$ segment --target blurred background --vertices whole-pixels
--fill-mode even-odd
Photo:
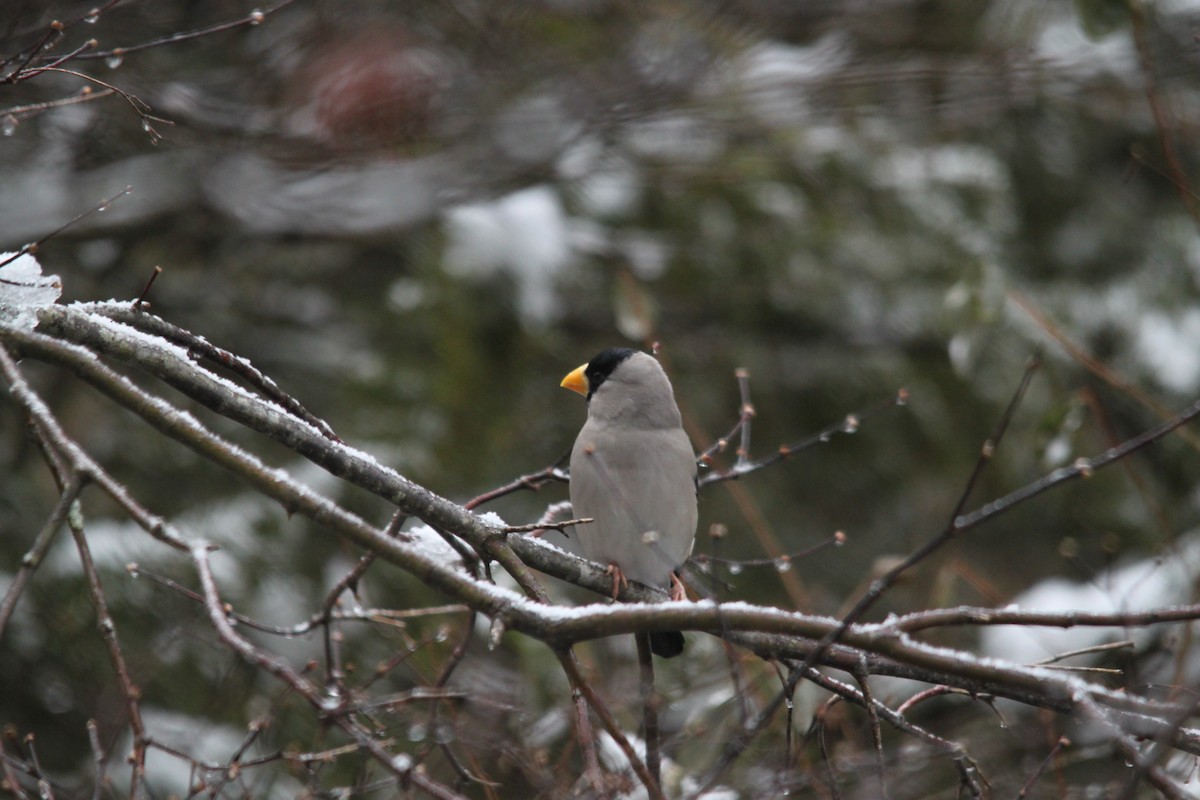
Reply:
[[[126,188],[133,191],[52,238],[38,252],[44,269],[62,277],[65,302],[137,297],[156,264],[165,270],[148,296],[155,313],[249,359],[352,443],[438,493],[462,501],[563,457],[586,413],[579,398],[557,387],[562,375],[606,346],[659,344],[698,450],[737,421],[736,367],[748,368],[755,410],[752,455],[764,455],[908,389],[909,401],[771,469],[703,491],[697,552],[711,552],[710,525],[726,525],[719,556],[759,560],[800,552],[844,530],[845,546],[727,575],[723,595],[829,615],[841,611],[868,579],[945,526],[985,440],[1039,347],[1045,360],[968,509],[1131,436],[1194,399],[1200,384],[1200,260],[1195,197],[1199,4],[1183,0],[1128,4],[1122,0],[611,2],[607,0],[417,3],[298,1],[204,36],[137,50],[136,45],[249,17],[247,2],[127,1],[92,14],[89,3],[9,0],[0,11],[0,58],[40,42],[52,20],[70,21],[50,57],[99,41],[64,67],[0,88],[0,249],[15,251]],[[1117,466],[1016,509],[948,547],[878,604],[876,614],[956,604],[998,605],[1050,575],[1086,583],[1120,562],[1167,555],[1198,518],[1196,440],[1175,436]],[[153,510],[224,546],[227,600],[270,623],[296,623],[357,556],[155,434],[63,373],[32,363],[25,367],[75,437]],[[88,495],[89,533],[148,707],[162,702],[162,729],[201,719],[232,742],[271,684],[222,651],[191,601],[125,573],[128,561],[191,582],[190,567],[137,533],[98,494]],[[122,708],[69,538],[63,535],[26,593],[0,651],[0,722],[43,736],[42,759],[65,776],[88,767],[85,719],[97,718],[116,748]],[[8,582],[57,495],[14,405],[0,407],[0,587]],[[382,525],[389,509],[229,424],[215,427]],[[401,607],[439,601],[383,564],[366,584],[371,603]],[[511,524],[530,522],[567,492],[560,483],[488,505]],[[531,643],[509,641],[504,685],[519,684]],[[275,643],[297,659],[320,651],[320,641]],[[701,679],[682,665],[667,679],[694,688]],[[940,635],[948,643],[971,646],[969,632]],[[666,725],[682,732],[693,719],[682,711]],[[100,96],[108,84],[137,98]]]

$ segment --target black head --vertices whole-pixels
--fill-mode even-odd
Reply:
[[[598,354],[590,360],[584,373],[588,383],[588,399],[589,401],[596,391],[611,375],[617,366],[639,351],[629,348],[610,348]]]

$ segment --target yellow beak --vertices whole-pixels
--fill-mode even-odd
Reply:
[[[588,364],[583,364],[565,376],[559,386],[573,391],[585,397],[589,394],[589,385],[585,373]]]

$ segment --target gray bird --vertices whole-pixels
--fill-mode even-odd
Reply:
[[[607,349],[567,375],[560,385],[588,398],[588,416],[574,444],[570,461],[570,495],[575,517],[593,517],[594,522],[576,529],[585,556],[608,566],[613,577],[613,598],[628,578],[658,588],[670,585],[673,598],[682,599],[685,594],[675,572],[692,551],[697,520],[696,460],[665,372],[654,357],[628,348]],[[650,633],[651,651],[664,658],[682,653],[684,638],[679,630]]]

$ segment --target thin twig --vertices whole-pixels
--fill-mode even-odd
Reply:
[[[1041,775],[1053,760],[1067,747],[1071,744],[1070,739],[1065,736],[1061,736],[1044,759],[1022,787],[1017,796],[1019,799],[1028,797]]]
[[[639,675],[639,686],[642,703],[642,720],[646,768],[656,785],[661,786],[661,760],[657,709],[658,699],[655,691],[654,668],[649,633],[637,633],[635,638],[638,657]]]
[[[503,529],[506,534],[546,531],[553,530],[563,532],[564,528],[579,525],[585,525],[594,522],[594,518],[588,517],[584,518],[571,519],[559,522],[540,522],[522,525],[508,526]]]
[[[20,70],[16,75],[17,79],[21,81],[28,80],[48,70],[59,66],[62,64],[79,56],[86,51],[94,49],[99,46],[98,40],[94,39],[89,39],[74,50],[62,55],[45,65],[37,67]]]
[[[69,528],[74,539],[97,619],[97,625],[107,647],[112,665],[121,689],[133,741],[132,750],[127,759],[131,767],[130,797],[138,797],[145,772],[146,728],[141,713],[141,690],[134,683],[118,638],[116,627],[109,610],[102,583],[94,562],[83,530],[81,514],[70,514],[67,519]]]
[[[739,463],[748,459],[749,443],[749,430],[750,422],[755,415],[755,411],[750,397],[749,374],[745,368],[737,368],[735,372],[735,377],[738,383],[740,399],[739,417],[730,431],[724,436],[719,438],[708,448],[699,455],[697,459],[700,464],[711,465],[714,456],[725,451],[729,442],[735,436],[742,432],[741,445],[737,453]]]
[[[1195,195],[1189,188],[1186,171],[1176,148],[1171,122],[1159,96],[1151,46],[1147,37],[1144,11],[1139,3],[1128,3],[1128,7],[1134,42],[1145,81],[1145,90],[1162,153],[1166,161],[1172,180],[1185,207],[1195,223],[1200,224],[1200,206]]]
[[[24,245],[6,259],[0,261],[0,267],[3,267],[24,255],[37,253],[41,246],[51,239],[83,220],[93,215],[104,211],[109,208],[111,204],[133,191],[133,186],[127,186],[122,191],[77,215],[49,233],[34,242]],[[20,285],[12,281],[0,279],[0,282],[12,285]]]
[[[1,731],[0,736],[0,767],[3,771],[4,777],[4,787],[9,791],[19,800],[28,800],[29,795],[25,792],[14,766],[15,759],[6,752],[4,741],[9,735],[9,731]]]
[[[94,719],[89,719],[86,724],[89,742],[92,751],[95,774],[93,780],[93,800],[100,800],[107,783],[107,756],[99,738],[98,725]]]
[[[871,693],[869,685],[869,672],[864,661],[859,668],[853,674],[862,696],[863,706],[867,712],[870,725],[878,778],[880,797],[884,800],[888,800],[889,794],[886,773],[882,736],[877,705]]]
[[[179,32],[160,38],[140,43],[82,55],[80,60],[105,59],[115,56],[124,56],[159,47],[166,46],[244,27],[260,25],[266,18],[293,4],[296,0],[282,0],[271,6],[255,10],[241,17],[191,31]]]
[[[142,129],[150,138],[151,143],[155,144],[163,138],[154,128],[151,122],[159,123],[170,126],[174,125],[173,121],[163,118],[154,116],[150,113],[151,107],[137,96],[103,80],[78,71],[61,67],[47,67],[40,68],[42,71],[66,74],[102,87],[121,96],[138,115],[142,122]]]
[[[573,686],[571,692],[574,711],[574,718],[576,733],[584,758],[584,773],[588,780],[599,796],[605,798],[609,796],[604,780],[596,750],[595,740],[588,712],[588,705],[582,689]]]
[[[1112,387],[1132,398],[1144,407],[1150,409],[1161,419],[1170,419],[1173,415],[1171,410],[1097,358],[1073,340],[1023,293],[1012,289],[1008,294],[1009,299],[1028,315],[1040,329],[1053,339],[1077,362],[1089,372]],[[1194,449],[1200,452],[1200,437],[1188,430],[1182,430],[1179,435]]]
[[[839,701],[839,697],[833,696],[823,705],[814,719],[815,734],[817,738],[822,765],[824,766],[831,797],[835,800],[840,800],[841,794],[838,788],[835,774],[825,738],[825,721],[832,706]]]
[[[569,457],[569,453],[561,458],[554,464],[536,472],[523,475],[507,484],[484,493],[472,499],[463,505],[466,509],[472,510],[486,503],[517,491],[526,490],[536,491],[546,484],[552,482],[569,482],[569,474],[561,467]]]
[[[1169,622],[1200,620],[1200,604],[1151,609],[1146,611],[1111,612],[1063,611],[1042,611],[1035,609],[961,607],[916,612],[887,620],[888,627],[908,634],[932,628],[965,625],[1016,625],[1067,628],[1079,626],[1118,627],[1141,627]]]
[[[81,88],[79,92],[71,96],[35,103],[26,104],[0,109],[0,118],[8,125],[13,125],[20,119],[45,111],[85,103],[94,102],[115,95],[116,91],[105,89],[96,91],[92,86],[88,85]]]
[[[8,383],[12,394],[31,417],[40,436],[69,462],[72,470],[98,485],[133,519],[150,535],[178,550],[187,550],[187,544],[181,535],[165,520],[152,514],[133,498],[124,485],[115,480],[71,439],[67,436],[49,409],[23,378],[7,349],[0,344],[0,372]]]
[[[163,270],[161,266],[156,265],[153,269],[151,274],[138,298],[134,301],[133,306],[134,310],[138,311],[142,310],[143,306],[150,291],[157,278],[162,274]]]
[[[710,554],[704,553],[695,554],[689,557],[690,562],[704,565],[711,564],[719,564],[727,566],[733,566],[741,569],[756,567],[772,567],[778,570],[786,569],[794,561],[799,561],[831,546],[835,547],[844,545],[848,538],[844,532],[838,531],[827,539],[817,544],[799,551],[774,558],[750,559],[740,559],[720,558]]]
[[[697,781],[697,788],[693,796],[700,797],[714,786],[726,770],[753,742],[770,724],[780,709],[791,704],[791,700],[802,674],[798,669],[791,669],[788,674],[783,686],[779,692],[751,718],[740,726],[735,735],[726,743],[718,757],[705,773]]]
[[[369,551],[359,558],[358,562],[344,575],[338,581],[327,594],[320,613],[315,623],[323,629],[328,682],[340,692],[345,690],[342,680],[344,676],[335,659],[331,623],[334,609],[343,593],[348,590],[357,592],[357,584],[376,559],[376,554]],[[406,514],[398,513],[390,520],[386,533],[395,538],[407,518]]]
[[[896,729],[917,736],[952,758],[959,771],[961,784],[972,797],[984,797],[984,792],[976,763],[959,743],[941,737],[913,723],[886,705],[865,695],[859,690],[826,675],[812,668],[806,675],[808,680],[834,693],[841,699],[863,707],[870,705],[878,718],[885,720]]]
[[[430,778],[423,770],[416,770],[411,760],[388,751],[383,743],[366,732],[345,713],[331,713],[322,700],[319,689],[279,657],[262,651],[237,635],[227,619],[224,606],[220,600],[208,556],[210,545],[206,542],[198,540],[190,546],[193,564],[199,577],[209,619],[221,640],[246,661],[271,674],[288,685],[315,708],[326,713],[326,717],[348,734],[385,769],[404,782],[409,782],[439,800],[465,800],[462,796]]]
[[[0,642],[3,637],[18,601],[27,583],[40,565],[56,535],[62,527],[73,504],[76,500],[83,487],[83,480],[78,476],[70,476],[66,484],[60,492],[58,500],[36,537],[33,544],[21,560],[21,565],[5,593],[3,600],[0,604]]]
[[[892,398],[864,411],[851,414],[802,440],[789,444],[781,445],[770,455],[754,460],[742,456],[740,451],[749,447],[745,440],[749,427],[742,427],[743,444],[739,449],[739,460],[731,469],[708,472],[700,477],[698,483],[700,487],[724,481],[735,480],[788,459],[801,452],[814,446],[829,443],[836,435],[856,433],[862,423],[886,409],[905,405],[908,400],[907,390],[901,388]]]
[[[6,68],[15,61],[23,59],[22,63],[10,71],[0,82],[14,84],[31,76],[26,68],[35,58],[44,53],[48,53],[61,39],[65,31],[86,20],[94,22],[107,11],[118,4],[121,0],[108,0],[101,6],[95,7],[67,22],[55,20],[49,24],[41,39],[24,50],[0,62],[0,68]],[[60,63],[62,59],[54,59],[54,63]],[[54,58],[46,55],[46,59],[50,60]]]
[[[631,768],[653,800],[666,800],[657,782],[652,776],[643,760],[639,757],[609,710],[582,675],[572,650],[557,652],[560,662],[573,688],[581,692],[588,704],[600,719],[603,726],[626,757]]]
[[[1116,650],[1131,650],[1135,648],[1135,643],[1129,639],[1121,641],[1105,643],[1058,654],[1035,664],[1039,666],[1047,666],[1072,657]]]
[[[850,625],[858,621],[866,612],[904,573],[939,549],[962,530],[959,517],[979,476],[990,461],[1032,379],[1033,375],[1041,362],[1036,356],[1029,361],[1018,386],[991,436],[984,442],[973,470],[951,516],[951,521],[946,528],[912,553],[899,564],[874,581],[835,628],[819,642],[817,647],[804,663],[800,671],[807,671],[817,662],[825,648],[835,643]]]

